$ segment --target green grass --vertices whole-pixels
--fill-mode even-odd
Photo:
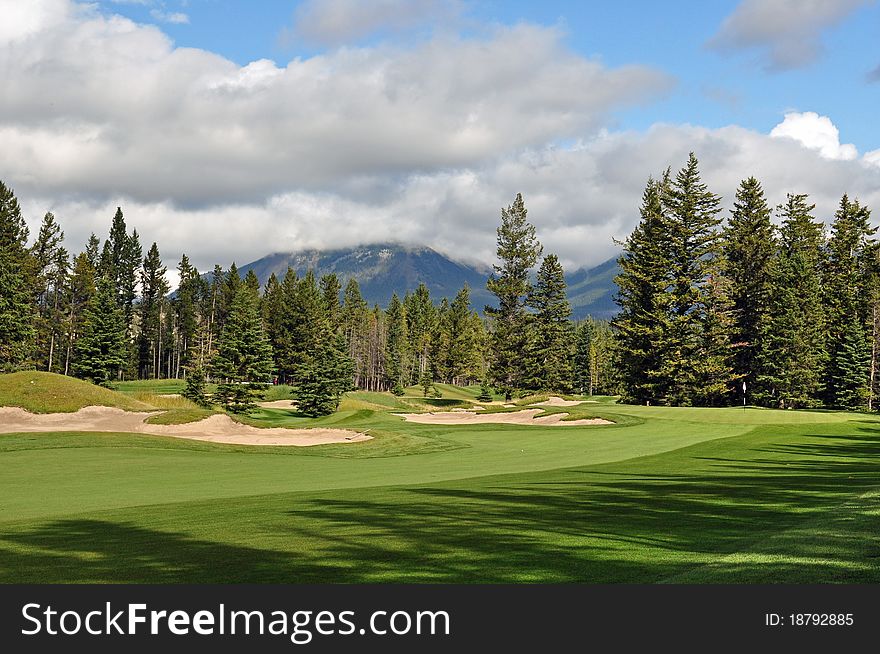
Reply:
[[[35,413],[74,412],[83,407],[93,405],[113,407],[134,411],[147,410],[152,407],[142,402],[120,393],[81,380],[50,373],[29,371],[0,375],[0,406],[16,406]]]
[[[287,410],[264,409],[246,421],[267,426],[334,426],[368,431],[376,438],[364,443],[301,448],[250,448],[127,434],[17,434],[0,436],[0,582],[633,582],[656,583],[749,582],[880,583],[880,419],[865,414],[729,409],[676,409],[603,403],[548,409],[575,417],[604,416],[617,424],[603,427],[540,427],[505,425],[438,426],[406,423],[392,412],[431,407],[415,394],[398,399],[390,394],[352,393],[335,415],[314,421]],[[469,388],[453,394],[444,388],[444,399],[468,403]]]

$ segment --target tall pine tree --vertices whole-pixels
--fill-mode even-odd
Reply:
[[[528,304],[534,312],[534,338],[529,358],[533,367],[531,384],[533,388],[563,392],[570,392],[572,383],[573,328],[570,321],[571,309],[566,293],[566,285],[563,268],[554,253],[545,257],[538,271],[535,285],[529,296]]]
[[[0,372],[12,371],[22,366],[30,357],[35,336],[34,315],[28,276],[28,254],[25,248],[28,236],[28,230],[21,213],[19,204],[12,190],[0,182]]]

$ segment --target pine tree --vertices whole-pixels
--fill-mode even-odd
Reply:
[[[617,381],[614,363],[616,358],[614,333],[608,323],[589,318],[578,326],[575,335],[575,353],[573,358],[574,386],[577,392],[589,395],[612,395],[617,393]]]
[[[243,282],[246,289],[255,297],[259,299],[260,295],[260,283],[253,269],[250,269],[246,274]]]
[[[491,344],[491,365],[490,372],[497,388],[510,400],[515,389],[522,387],[526,374],[523,364],[522,356],[528,341],[528,318],[525,305],[530,289],[529,274],[542,252],[542,247],[536,238],[534,226],[527,222],[527,212],[521,194],[517,194],[513,204],[502,210],[501,225],[497,230],[497,255],[500,263],[493,266],[494,271],[486,286],[498,299],[498,307],[486,307],[485,313],[494,320]]]
[[[860,410],[866,407],[868,396],[868,368],[870,357],[866,336],[860,320],[856,318],[850,320],[842,332],[835,360],[836,373],[834,402],[836,406],[850,410]]]
[[[871,319],[871,293],[869,287],[878,252],[877,242],[872,238],[878,229],[870,225],[870,211],[844,194],[831,227],[831,236],[827,244],[822,283],[827,331],[827,344],[828,360],[825,375],[824,400],[830,405],[845,406],[852,401],[852,383],[846,379],[852,376],[853,356],[858,349],[851,339],[857,324],[865,338],[864,349],[870,347],[865,329]],[[869,359],[865,363],[864,378],[868,378]]]
[[[194,364],[204,372],[199,361],[194,363],[193,359],[197,353],[196,343],[199,326],[198,304],[199,296],[202,286],[202,281],[197,269],[191,264],[187,255],[183,254],[177,268],[180,281],[173,307],[176,317],[177,328],[175,348],[177,357],[174,377],[178,379],[181,368],[185,371],[192,368]]]
[[[245,412],[253,408],[255,399],[261,396],[272,370],[272,357],[271,348],[264,332],[257,300],[252,291],[242,284],[238,284],[229,305],[225,323],[212,364],[213,371],[219,382],[213,400],[232,412]]]
[[[529,296],[528,304],[534,312],[534,343],[529,357],[533,367],[532,388],[570,393],[573,373],[572,368],[572,326],[570,322],[571,308],[566,295],[566,285],[563,269],[556,255],[550,254],[545,257],[538,271],[536,282]]]
[[[25,248],[28,236],[28,230],[21,213],[19,204],[12,190],[0,182],[0,372],[12,371],[23,365],[30,357],[35,336],[33,306],[31,300],[31,289],[28,277],[28,254]]]
[[[493,399],[492,393],[488,384],[487,380],[483,379],[480,386],[480,391],[476,399],[482,402],[491,402]]]
[[[369,324],[369,311],[366,303],[362,298],[357,281],[352,278],[347,282],[344,293],[344,299],[341,311],[341,329],[349,357],[354,366],[353,375],[354,385],[359,388],[368,388],[367,381],[370,369],[368,328]]]
[[[482,378],[483,374],[479,338],[473,313],[470,309],[470,289],[466,284],[458,293],[450,305],[445,325],[448,330],[449,351],[447,360],[449,379],[451,383],[459,385],[466,385],[475,380]]]
[[[142,293],[139,307],[140,329],[138,344],[138,363],[139,377],[144,378],[160,377],[162,312],[163,300],[169,289],[165,276],[167,269],[162,263],[157,245],[154,241],[143,261],[143,265],[140,275]]]
[[[206,378],[204,370],[201,366],[196,366],[190,370],[186,377],[186,384],[181,396],[201,406],[206,407],[210,406],[210,402],[206,390]]]
[[[100,239],[93,233],[91,233],[84,253],[93,271],[97,271],[99,269],[101,253],[100,252],[101,245],[100,244]]]
[[[612,322],[617,341],[618,367],[620,373],[624,402],[661,404],[669,394],[670,380],[663,374],[662,363],[668,352],[672,296],[670,292],[672,264],[671,224],[663,208],[662,197],[667,194],[668,171],[659,182],[649,178],[643,194],[639,224],[623,244],[624,251],[618,262],[622,272],[614,279],[619,290],[615,300],[621,310]]]
[[[769,302],[773,309],[768,319],[762,323],[760,337],[762,345],[758,358],[755,401],[760,404],[788,408],[817,406],[820,402],[823,372],[827,358],[826,349],[824,308],[822,303],[820,270],[823,239],[823,224],[815,221],[811,213],[816,205],[807,205],[807,195],[788,195],[786,203],[777,210],[782,221],[779,250],[771,265],[772,282]]]
[[[48,371],[52,370],[58,359],[56,352],[63,328],[62,324],[65,314],[63,303],[66,280],[69,270],[69,259],[67,250],[63,246],[64,234],[52,213],[48,212],[43,218],[37,238],[30,250],[37,314],[35,325],[36,329],[35,360],[38,367]]]
[[[777,248],[775,229],[770,221],[771,211],[767,204],[762,187],[753,176],[742,182],[738,190],[729,222],[724,232],[725,273],[730,281],[730,296],[734,307],[733,344],[733,366],[737,378],[745,380],[750,387],[758,376],[757,363],[758,353],[761,347],[760,339],[761,323],[766,320],[772,309],[769,301],[771,280],[771,264]]]
[[[669,184],[668,191],[661,198],[670,228],[671,280],[671,311],[668,331],[664,334],[666,357],[659,366],[669,388],[668,402],[676,405],[715,404],[723,401],[735,378],[731,365],[731,350],[727,347],[732,319],[731,307],[722,272],[724,264],[719,230],[720,198],[709,191],[701,179],[696,158],[691,152],[687,163]]]
[[[412,383],[418,383],[424,372],[430,368],[431,350],[432,337],[437,326],[437,311],[431,300],[429,288],[421,281],[416,289],[412,294],[407,294],[403,301],[407,319],[408,339],[410,350],[408,381]]]
[[[408,350],[407,333],[407,319],[405,310],[396,293],[393,293],[386,312],[387,335],[385,347],[385,369],[387,388],[399,387],[401,391],[406,382],[404,374],[407,369]]]
[[[339,330],[341,325],[341,317],[340,313],[341,309],[340,300],[341,283],[335,273],[324,274],[320,279],[319,284],[320,291],[323,299],[324,307],[329,323],[334,330]]]
[[[85,318],[85,312],[96,292],[95,277],[95,270],[89,258],[88,252],[84,252],[75,257],[65,292],[65,302],[66,314],[63,329],[66,334],[63,374],[70,374],[74,356],[76,341],[80,334],[82,324]]]
[[[343,393],[353,388],[351,382],[353,371],[352,363],[345,350],[345,342],[342,335],[334,333],[328,321],[324,319],[316,331],[314,347],[308,354],[300,366],[296,385],[293,394],[297,402],[297,407],[300,412],[311,417],[318,417],[330,414],[337,410]]]
[[[108,277],[102,277],[98,282],[96,292],[85,311],[76,344],[76,357],[73,369],[76,376],[89,380],[97,384],[106,384],[115,378],[120,370],[126,363],[128,354],[124,311],[118,306],[115,283]]]

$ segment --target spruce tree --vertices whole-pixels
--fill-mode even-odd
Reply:
[[[816,206],[807,204],[807,196],[788,194],[786,203],[777,209],[782,222],[778,252],[771,265],[770,305],[772,310],[767,320],[761,324],[760,337],[762,345],[758,355],[755,402],[760,404],[785,408],[798,408],[820,405],[826,359],[825,314],[822,299],[820,271],[823,241],[823,224],[815,221],[811,213]]]
[[[432,337],[437,325],[437,311],[431,299],[429,290],[424,283],[420,282],[416,290],[404,298],[404,306],[407,318],[408,341],[410,350],[408,379],[413,383],[418,383],[425,371],[430,369],[431,347]]]
[[[572,378],[572,326],[570,320],[571,308],[566,295],[566,285],[563,269],[556,255],[550,254],[545,257],[538,271],[536,282],[529,296],[528,305],[534,312],[534,339],[529,359],[534,367],[532,374],[532,388],[570,393]]]
[[[753,176],[740,183],[728,224],[725,230],[723,247],[726,266],[725,273],[730,282],[730,296],[734,307],[732,338],[734,371],[738,380],[745,380],[748,386],[753,386],[758,375],[757,364],[758,353],[761,347],[760,339],[761,323],[766,320],[772,309],[770,304],[771,264],[776,251],[776,233],[770,219],[771,211],[767,204],[762,186]],[[737,381],[736,385],[738,391],[741,382]]]
[[[324,274],[320,279],[319,284],[321,295],[323,299],[324,307],[329,323],[334,330],[340,330],[341,322],[340,309],[341,311],[340,299],[341,283],[335,273]]]
[[[63,329],[67,336],[64,355],[63,374],[70,374],[76,350],[76,342],[80,334],[82,325],[85,319],[85,312],[96,292],[95,277],[95,269],[90,261],[88,253],[84,252],[74,258],[72,269],[65,291],[65,302],[66,314]]]
[[[828,360],[825,375],[824,397],[827,404],[846,407],[852,397],[852,383],[845,378],[852,375],[853,356],[858,348],[851,340],[855,324],[859,326],[865,339],[864,350],[870,346],[865,328],[871,319],[871,294],[869,286],[877,259],[877,242],[872,238],[877,230],[870,223],[870,211],[844,194],[834,218],[824,260],[822,286],[825,311]],[[870,361],[866,361],[863,373],[866,380],[869,375],[868,368]]]
[[[501,224],[497,231],[497,256],[500,262],[493,266],[494,271],[487,283],[488,290],[494,294],[499,302],[497,307],[486,307],[485,314],[492,318],[491,357],[490,373],[497,388],[510,400],[516,388],[522,388],[526,375],[522,355],[528,343],[528,317],[525,304],[530,290],[529,274],[543,251],[536,237],[535,228],[527,220],[527,212],[521,194],[517,194],[513,204],[502,210]]]
[[[841,335],[835,358],[835,366],[836,376],[834,380],[834,404],[839,407],[850,410],[860,410],[866,407],[869,392],[868,383],[868,367],[870,359],[870,353],[865,333],[860,320],[856,318],[849,320]]]
[[[671,270],[670,275],[671,312],[663,346],[666,356],[661,363],[661,375],[668,385],[668,401],[674,405],[715,404],[723,401],[735,377],[731,365],[731,350],[727,346],[732,318],[731,306],[727,289],[723,281],[723,257],[719,230],[720,198],[709,190],[701,178],[696,157],[691,152],[687,163],[670,182],[667,192],[661,197],[670,229]]]
[[[0,182],[0,372],[8,372],[18,369],[30,358],[35,336],[32,296],[27,272],[29,268],[27,252],[25,248],[28,236],[28,230],[21,213],[19,204],[12,190]]]
[[[143,379],[160,376],[160,341],[161,337],[163,300],[169,289],[165,276],[167,269],[162,263],[157,244],[154,242],[145,256],[140,274],[141,290],[141,300],[138,308],[140,332],[138,342],[138,364],[139,376]]]
[[[206,390],[206,378],[204,370],[201,366],[196,366],[189,370],[186,379],[185,387],[182,392],[182,396],[200,406],[205,407],[211,406]]]
[[[36,332],[35,355],[35,364],[42,369],[51,371],[59,359],[56,354],[61,336],[65,311],[63,306],[64,290],[69,269],[69,259],[67,250],[63,246],[64,234],[52,213],[50,212],[44,215],[36,240],[30,250],[37,316],[35,323]]]
[[[662,198],[668,192],[668,171],[659,182],[649,178],[643,194],[640,212],[640,222],[623,244],[623,254],[618,260],[621,272],[615,279],[618,290],[615,301],[621,309],[613,321],[614,332],[618,342],[618,361],[624,401],[641,404],[646,403],[657,404],[665,401],[669,394],[670,382],[662,370],[664,360],[668,355],[672,295],[670,291],[672,270],[671,237],[672,227],[663,207]]]
[[[116,286],[111,278],[104,276],[98,282],[96,292],[85,311],[80,328],[80,333],[75,345],[76,356],[73,368],[75,375],[98,384],[106,384],[115,378],[119,370],[127,363],[128,349],[124,311],[117,304]]]
[[[387,388],[397,388],[401,390],[407,381],[404,377],[407,366],[408,353],[407,330],[407,319],[404,307],[396,293],[393,293],[386,312],[387,334],[385,348],[385,371]]]
[[[213,371],[219,382],[214,398],[216,403],[233,412],[246,412],[254,406],[254,400],[262,395],[271,372],[272,366],[271,348],[264,332],[257,299],[251,290],[242,284],[238,284],[229,305],[225,323],[212,364]]]

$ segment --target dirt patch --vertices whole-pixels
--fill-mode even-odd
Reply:
[[[575,406],[584,403],[584,401],[566,400],[557,396],[550,396],[548,400],[532,404],[531,406],[541,406],[562,407]]]
[[[274,400],[272,401],[257,402],[257,406],[264,408],[277,409],[296,409],[296,402],[293,400]]]
[[[158,397],[169,398],[177,398],[182,397],[181,394],[177,393],[173,393],[169,394],[159,394]]]
[[[570,414],[564,413],[557,413],[545,415],[538,415],[544,413],[543,409],[526,409],[514,412],[481,414],[469,412],[439,412],[416,414],[393,414],[411,422],[427,424],[465,425],[470,424],[514,424],[527,425],[560,426],[610,425],[615,423],[599,418],[583,419],[567,421],[562,420]]]
[[[215,414],[197,422],[175,425],[156,425],[143,422],[148,418],[163,412],[134,413],[114,408],[93,406],[84,408],[74,413],[34,414],[15,407],[0,407],[0,433],[69,431],[118,432],[147,434],[229,444],[248,445],[303,446],[337,443],[358,442],[371,439],[369,435],[349,430],[318,428],[299,429],[277,428],[259,428],[237,423],[225,414]]]

